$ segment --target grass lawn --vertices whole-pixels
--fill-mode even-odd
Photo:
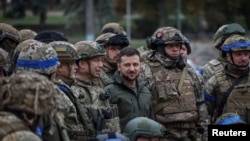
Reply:
[[[142,46],[143,46],[144,50],[145,49],[147,48],[146,43],[146,39],[132,39],[131,43],[130,44],[131,47],[138,48]]]
[[[22,18],[15,18],[17,19],[9,18],[5,18],[3,17],[1,11],[0,14],[0,22],[7,23],[13,25],[13,26],[18,25],[38,25],[39,23],[39,17],[35,15],[29,13],[26,17]],[[63,24],[67,23],[68,19],[68,17],[66,16],[50,15],[48,14],[46,22],[46,24],[52,25]],[[130,43],[131,47],[133,47],[137,48],[143,46],[145,49],[146,47],[146,43],[145,39],[132,39],[132,41]],[[75,34],[73,35],[69,35],[69,39],[73,42],[78,42],[76,41],[82,40],[83,36],[84,38],[85,36],[81,34]]]
[[[31,25],[38,25],[39,23],[39,17],[37,16],[32,15],[24,17],[25,18],[16,19],[18,18],[14,19],[8,18],[3,18],[1,14],[0,19],[0,21],[6,23],[13,25],[26,25],[24,24]],[[65,24],[67,22],[68,18],[65,16],[48,16],[46,22],[46,24]]]

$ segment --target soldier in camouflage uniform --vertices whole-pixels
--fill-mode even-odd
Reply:
[[[124,30],[122,26],[118,23],[112,22],[106,24],[102,27],[101,32],[102,34],[96,38],[96,41],[102,44],[103,44],[106,49],[106,57],[104,65],[104,73],[102,70],[101,75],[101,77],[105,83],[105,84],[109,83],[109,80],[112,76],[116,70],[116,63],[114,63],[114,59],[112,59],[113,53],[112,49],[112,44],[108,45],[109,39],[111,42],[111,37],[114,38],[116,37],[112,37],[116,34],[121,35],[123,36],[125,40],[121,41],[118,43],[119,39],[116,40],[117,44],[123,45],[122,46],[122,48],[126,46],[129,46],[129,43],[126,38],[127,38],[127,34]],[[151,77],[151,72],[149,67],[145,64],[143,60],[141,60],[141,69],[142,67],[139,77],[142,77],[140,78],[145,79],[149,77]],[[119,52],[118,50],[115,54],[117,55]],[[113,44],[115,45],[115,41]],[[128,44],[126,43],[127,41],[128,43]],[[125,43],[124,44],[124,45],[121,44]],[[111,47],[109,47],[107,46],[111,46]]]
[[[195,141],[197,134],[197,129],[201,128],[206,130],[202,133],[204,136],[203,140],[207,140],[207,126],[209,123],[209,118],[207,112],[207,108],[205,104],[204,97],[204,90],[197,79],[193,78],[189,72],[189,69],[187,69],[185,62],[180,55],[181,46],[183,42],[183,36],[181,32],[177,29],[173,27],[162,27],[157,29],[151,37],[147,39],[148,47],[152,50],[147,55],[146,59],[146,63],[150,66],[152,73],[152,78],[148,79],[152,92],[152,102],[154,115],[156,120],[164,125],[167,129],[166,140],[172,141],[181,140],[190,140]]]
[[[125,127],[123,133],[126,137],[128,137],[130,141],[140,141],[144,140],[159,141],[163,138],[166,130],[164,126],[161,124],[151,119],[144,117],[136,117],[128,122]]]
[[[104,72],[101,73],[101,77],[105,84],[107,81],[107,77],[110,78],[111,78],[117,69],[117,61],[118,55],[121,49],[129,45],[129,42],[127,36],[122,34],[106,33],[104,33],[102,34],[96,38],[96,42],[100,43],[105,49],[106,54],[104,58],[103,69]]]
[[[79,99],[78,99],[71,88],[73,84],[77,67],[76,63],[75,63],[79,58],[79,56],[76,49],[74,45],[68,42],[64,41],[55,41],[50,43],[49,44],[56,50],[60,63],[60,64],[57,69],[55,79],[53,79],[54,83],[58,85],[59,87],[71,101],[70,105],[68,105],[68,110],[70,111],[65,112],[65,119],[64,117],[65,124],[68,128],[68,133],[71,140],[86,140],[87,132],[87,118],[86,109],[80,106]]]
[[[0,48],[1,48],[8,52],[10,58],[12,59],[14,50],[21,40],[21,37],[18,30],[14,27],[8,24],[4,23],[0,23]],[[9,76],[10,75],[11,75],[13,71],[13,69],[12,71],[10,66],[10,70],[6,70]],[[9,65],[15,64],[11,62],[11,64]]]
[[[19,33],[21,37],[21,41],[23,41],[29,39],[34,39],[37,34],[36,32],[30,29],[21,29],[23,30],[19,30]]]
[[[211,60],[203,66],[203,77],[205,82],[207,82],[209,78],[211,78],[217,71],[221,71],[223,70],[226,63],[226,62],[225,58],[223,58],[221,50],[221,47],[224,42],[229,36],[234,34],[245,35],[245,29],[240,25],[236,23],[230,23],[232,24],[227,24],[223,25],[218,29],[214,35],[214,40],[213,38],[214,43],[214,47],[219,51],[219,56],[217,59],[213,59]]]
[[[7,76],[7,70],[9,70],[10,64],[10,59],[8,53],[8,52],[1,48],[0,49],[0,79],[1,79],[6,76]]]
[[[17,58],[17,63],[16,72],[18,72],[22,70],[39,73],[45,76],[51,80],[54,78],[57,68],[60,64],[56,51],[49,45],[33,39],[29,39],[20,43],[17,48],[20,46],[20,52]],[[69,98],[57,87],[59,94],[56,95],[56,104],[59,110],[52,121],[47,121],[47,119],[44,119],[45,125],[47,126],[51,126],[55,127],[55,131],[44,134],[43,139],[46,140],[62,140],[66,141],[69,140],[65,129],[67,128],[64,124],[64,115],[68,110],[69,112],[72,105],[73,105]]]
[[[237,113],[242,117],[243,121],[249,124],[249,116],[250,118],[249,109],[249,99],[250,101],[249,92],[249,87],[248,87],[250,83],[249,79],[250,75],[249,68],[250,46],[250,40],[242,35],[232,35],[226,39],[222,47],[222,56],[227,60],[224,68],[222,71],[218,72],[207,81],[206,86],[207,89],[206,96],[208,111],[212,118],[212,121],[215,122],[216,118],[220,116],[224,113],[232,112]]]
[[[75,91],[76,97],[79,99],[81,106],[87,108],[89,117],[92,122],[94,126],[95,131],[95,135],[101,132],[109,131],[116,132],[120,132],[119,121],[117,110],[117,106],[109,103],[110,94],[104,92],[103,88],[100,85],[100,72],[102,68],[103,64],[102,63],[105,52],[103,48],[95,41],[81,41],[74,44],[80,57],[77,61],[78,69],[76,75],[76,80],[74,84],[71,88]]]
[[[0,84],[0,110],[1,108],[0,117],[0,141],[41,141],[43,136],[48,132],[53,132],[54,129],[50,127],[46,128],[42,122],[43,117],[52,118],[58,109],[56,107],[55,99],[55,95],[59,93],[51,81],[50,81],[45,77],[36,73],[24,71],[21,71],[3,79]]]
[[[191,65],[190,67],[190,63],[189,65],[187,61],[188,56],[191,52],[191,48],[189,39],[183,35],[184,44],[183,42],[180,53],[185,61],[186,63],[187,68],[189,69],[188,74],[189,72],[191,77],[192,76],[195,80],[199,80],[199,82],[195,82],[199,84],[196,84],[202,88],[199,89],[205,89],[205,83],[203,78],[200,74],[200,73],[195,70],[194,71],[194,67],[193,69]]]

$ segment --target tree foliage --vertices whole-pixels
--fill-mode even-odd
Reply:
[[[181,3],[181,10],[180,8],[182,18],[181,23],[183,32],[193,33],[204,32],[215,32],[220,25],[229,23],[236,22],[242,25],[246,29],[250,28],[250,7],[249,9],[250,1],[248,0],[228,0],[224,1],[218,0],[179,0]],[[132,28],[132,33],[142,37],[151,34],[154,30],[160,26],[177,26],[177,0],[131,0]],[[114,22],[125,23],[126,9],[126,0],[93,0],[94,6],[94,24],[96,28],[96,33],[100,30],[101,26],[108,22]],[[75,24],[81,24],[83,28],[88,21],[85,17],[86,11],[86,0],[60,0],[62,8],[69,19],[66,27],[71,27]],[[22,8],[23,4],[22,1],[26,1],[25,5],[29,5],[30,1],[34,1],[33,4],[33,11],[37,12],[41,11],[47,7],[40,8],[42,9],[34,7],[44,3],[49,0],[11,0],[18,4],[13,6],[13,9],[18,6]],[[19,10],[14,11],[13,15],[18,16],[22,16],[20,8]],[[2,0],[2,5],[4,4],[3,1],[7,0]]]

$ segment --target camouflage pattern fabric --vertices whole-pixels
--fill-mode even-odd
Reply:
[[[55,50],[50,46],[47,44],[31,39],[21,42],[19,45],[21,49],[17,59],[17,70],[27,70],[32,71],[43,74],[49,75],[56,71],[57,67],[61,63],[59,63],[57,54]]]
[[[221,48],[226,39],[230,37],[232,35],[245,35],[245,29],[240,25],[236,23],[231,23],[233,24],[227,24],[223,25],[220,27],[219,28],[214,35],[213,39],[214,43],[214,47],[220,50],[221,50]],[[218,72],[224,69],[225,63],[225,57],[224,59],[221,52],[220,54],[220,58],[216,59],[214,59],[210,61],[203,66],[203,71],[204,73],[203,78],[204,76],[204,81],[207,82],[209,78],[210,78],[216,73],[214,72]]]
[[[82,100],[80,100],[83,107],[86,107],[90,116],[89,118],[91,118],[93,123],[96,124],[97,124],[101,117],[105,117],[105,115],[103,115],[103,111],[110,111],[110,117],[108,118],[103,119],[106,123],[107,124],[100,128],[102,129],[98,129],[98,127],[95,127],[97,133],[100,132],[112,131],[115,132],[120,132],[119,122],[118,113],[114,111],[117,111],[117,106],[113,105],[110,105],[108,99],[102,100],[100,97],[101,94],[105,94],[103,89],[96,85],[92,85],[95,83],[85,82],[81,80],[77,80],[74,85],[71,86],[71,88],[75,91],[76,97],[80,97]]]
[[[209,79],[210,78],[214,75],[217,73],[215,72],[219,72],[223,70],[226,63],[224,59],[214,59],[212,60],[211,60],[203,66],[203,74],[204,82],[207,82]]]
[[[19,118],[12,114],[7,112],[1,111],[0,114],[0,140],[3,141],[42,141],[40,137],[31,131],[30,130]],[[12,127],[12,128],[10,131],[9,129]]]
[[[22,112],[22,115],[26,118],[25,113],[29,113],[29,115],[40,115],[32,117],[35,118],[41,117],[41,123],[44,129],[43,132],[38,133],[44,138],[56,140],[61,138],[56,136],[58,135],[57,131],[59,130],[58,127],[63,127],[63,116],[61,113],[62,108],[60,103],[62,100],[58,90],[53,83],[44,76],[33,72],[24,71],[20,71],[13,74],[9,77],[5,78],[1,83],[0,95],[6,95],[1,97],[2,104],[1,102],[0,108],[3,109],[7,108],[16,111]],[[25,121],[30,124],[35,124],[34,121],[38,121],[29,117],[29,120]],[[54,125],[54,120],[58,126]]]
[[[80,57],[80,59],[87,60],[93,57],[99,56],[103,56],[105,55],[105,51],[103,47],[101,45],[94,41],[80,41],[75,44],[75,45],[77,52],[78,50],[78,54]]]
[[[2,73],[6,73],[10,71],[9,70],[11,65],[11,60],[10,60],[8,52],[1,48],[0,49],[0,68],[2,68],[4,72]]]
[[[17,43],[19,43],[21,39],[21,37],[18,30],[14,27],[13,26],[6,23],[0,23],[0,32],[1,30],[0,34],[1,32],[0,37],[0,41],[1,41],[6,38],[8,38],[12,40]]]
[[[60,102],[63,104],[64,110],[63,108],[64,118],[64,123],[66,127],[70,130],[75,131],[83,131],[83,126],[80,122],[78,118],[77,112],[75,107],[71,100],[70,100],[64,92],[63,89],[60,89],[61,94],[63,101]],[[65,87],[69,90],[71,90],[71,88],[64,82],[59,78],[55,78],[53,81],[55,84],[59,86],[59,88],[64,87]]]
[[[7,52],[1,48],[0,49],[0,67],[8,67],[6,66],[10,65],[10,59],[8,53],[9,52]]]
[[[30,29],[21,29],[23,30],[19,30],[19,33],[21,37],[21,41],[23,41],[29,39],[34,39],[34,37],[38,34],[36,32]]]
[[[168,131],[169,137],[165,138],[168,140],[175,140],[181,138],[194,137],[188,139],[196,140],[197,136],[196,129],[201,127],[205,129],[204,136],[207,141],[207,134],[205,134],[207,130],[207,126],[209,123],[209,119],[206,106],[204,102],[204,82],[197,76],[195,72],[188,69],[183,81],[182,89],[180,92],[179,86],[179,82],[183,74],[182,70],[176,67],[171,69],[166,68],[166,66],[171,65],[172,61],[161,55],[157,53],[152,56],[149,52],[146,62],[150,67],[152,72],[152,78],[148,78],[148,82],[151,87],[152,93],[153,98],[152,99],[153,108],[155,108],[158,104],[165,103],[167,106],[162,107],[157,113],[155,113],[156,120],[164,125]],[[194,123],[198,123],[199,127]],[[177,101],[183,101],[180,103]]]
[[[247,94],[248,89],[247,85],[249,85],[249,65],[243,66],[239,66],[232,61],[232,57],[227,58],[227,62],[223,71],[217,73],[207,81],[206,86],[207,90],[206,97],[209,113],[212,117],[212,121],[214,122],[218,116],[222,115],[221,114],[230,112],[235,113],[237,112],[242,118],[246,122],[249,116],[247,113],[248,111],[247,109],[249,105],[248,102],[250,98]],[[243,51],[248,52],[250,49],[250,43],[249,39],[241,35],[232,35],[226,39],[221,49],[227,55],[232,56],[231,53],[235,51]]]
[[[246,32],[244,28],[240,25],[236,23],[230,23],[232,24],[227,24],[220,26],[214,35],[213,39],[214,43],[214,47],[220,50],[221,46],[226,39],[231,35],[235,35],[233,34],[240,35],[245,35],[245,31]]]
[[[108,23],[104,25],[103,26],[101,30],[101,33],[108,33],[121,34],[126,35],[126,33],[123,28],[119,23],[111,22],[109,23]]]
[[[74,45],[68,42],[64,41],[55,41],[48,44],[50,45],[54,48],[57,53],[59,60],[62,63],[70,63],[74,62],[78,59],[80,58]]]
[[[19,42],[20,42],[21,38],[21,37],[17,29],[10,25],[5,23],[0,23],[0,48],[1,48],[8,52],[11,59],[13,55],[13,52]]]
[[[163,27],[159,28],[155,31],[151,37],[151,40],[153,43],[160,44],[156,42],[162,41],[162,44],[175,43],[181,43],[185,42],[183,40],[183,36],[181,32],[177,29],[173,27]],[[177,36],[175,35],[179,35],[180,36],[180,40]]]
[[[35,115],[47,115],[52,114],[56,106],[55,103],[55,95],[59,93],[58,92],[54,86],[52,82],[45,77],[41,75],[34,73],[30,72],[22,71],[12,75],[11,77],[4,79],[4,80],[1,85],[0,96],[1,94],[0,100],[2,101],[0,105],[0,108],[6,108],[14,110],[23,111],[23,112],[32,113]],[[4,97],[2,96],[5,95]]]
[[[117,65],[116,62],[112,61],[110,61],[105,55],[103,62],[103,69],[102,67],[103,73],[106,73],[102,75],[101,79],[105,80],[106,78],[105,79],[106,76],[111,79],[117,69]]]
[[[224,70],[224,71],[217,73],[207,81],[206,86],[207,90],[206,95],[206,100],[209,114],[211,115],[213,123],[215,121],[218,115],[218,112],[219,106],[225,94],[228,89],[233,83],[236,78],[232,77],[231,76],[229,72],[231,72],[228,70]],[[234,86],[234,88],[229,95],[224,107],[222,113],[232,112],[236,112],[242,117],[243,121],[247,122],[246,121],[247,117],[247,112],[248,102],[250,99],[250,97],[244,95],[244,93],[247,93],[248,89],[247,85],[248,85],[250,77],[246,76],[244,78],[238,85]],[[242,72],[243,75],[249,74],[249,72],[245,73]]]

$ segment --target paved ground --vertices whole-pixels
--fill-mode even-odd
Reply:
[[[217,58],[217,54],[218,54],[217,50],[214,48],[213,47],[213,42],[211,41],[194,41],[196,42],[191,42],[192,53],[190,54],[189,59],[193,60],[196,63],[200,65],[204,65],[206,63],[210,60],[216,58]]]

